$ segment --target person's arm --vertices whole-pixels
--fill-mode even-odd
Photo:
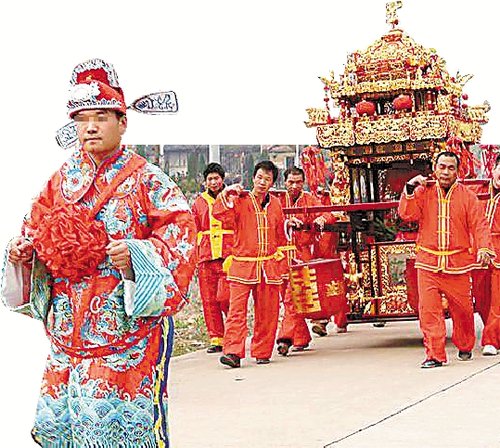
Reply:
[[[427,180],[424,176],[418,175],[408,181],[405,186],[401,195],[398,209],[398,213],[402,220],[407,221],[419,221],[422,216],[422,206],[421,199]]]
[[[133,275],[125,270],[123,274],[134,278],[134,284],[126,280],[126,314],[136,317],[171,315],[180,310],[188,301],[188,289],[195,267],[196,228],[195,221],[185,198],[178,186],[162,171],[153,165],[147,164],[141,176],[139,199],[146,213],[152,234],[146,239],[129,239],[123,240],[130,254],[130,266],[123,267],[132,269]]]
[[[56,172],[33,202],[30,212],[24,219],[20,235],[9,242],[5,251],[3,270],[0,293],[3,303],[12,311],[18,312],[40,320],[44,320],[49,307],[50,300],[51,278],[44,265],[38,258],[34,250],[31,238],[34,230],[44,215],[45,211],[51,208],[54,201],[53,193],[59,186],[60,173]]]
[[[335,223],[337,219],[332,212],[326,212],[322,213],[317,213],[314,215],[313,224],[318,227],[321,232],[326,224],[331,224]],[[316,197],[311,195],[311,207],[320,206],[325,205]]]
[[[237,207],[238,199],[244,190],[240,184],[235,184],[225,188],[224,190],[219,193],[215,201],[212,211],[213,217],[219,220],[223,223],[223,227],[227,229],[234,229],[234,225]]]
[[[477,262],[483,267],[487,267],[491,259],[495,257],[495,252],[488,223],[484,214],[484,209],[481,205],[479,200],[473,191],[469,196],[469,202],[466,208],[467,212],[467,221],[469,224],[471,232],[477,248]]]

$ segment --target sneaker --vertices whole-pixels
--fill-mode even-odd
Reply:
[[[432,359],[427,359],[429,360],[425,360],[421,365],[421,368],[428,369],[432,368],[441,367],[443,364],[443,362]]]
[[[268,358],[258,358],[257,357],[256,362],[258,365],[263,365],[268,364],[270,363],[270,359]]]
[[[221,345],[211,345],[207,348],[206,352],[210,354],[215,353],[222,352],[223,349]]]
[[[287,356],[291,345],[287,342],[280,342],[277,347],[277,352],[282,356]]]
[[[459,351],[458,354],[458,359],[462,361],[468,361],[472,359],[472,352],[470,351]]]
[[[311,328],[312,332],[321,337],[327,336],[326,324],[320,323],[314,323]]]
[[[292,351],[295,352],[300,352],[304,351],[308,348],[308,344],[304,345],[297,345],[292,347]]]
[[[492,345],[488,344],[483,347],[482,354],[484,356],[493,356],[497,355],[498,351],[496,347]]]
[[[232,368],[239,368],[240,366],[240,357],[234,354],[229,354],[225,355],[220,356],[220,363],[221,363]]]

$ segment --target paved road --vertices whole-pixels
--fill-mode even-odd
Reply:
[[[332,330],[327,338],[314,338],[311,350],[284,358],[276,355],[270,365],[258,366],[249,358],[240,369],[227,369],[218,363],[218,355],[208,355],[201,350],[172,360],[170,378],[170,423],[173,448],[321,448],[410,447],[429,448],[487,448],[500,447],[500,357],[482,357],[478,348],[474,352],[474,359],[469,362],[457,361],[455,347],[448,345],[449,365],[433,370],[419,369],[424,354],[417,322],[390,323],[384,328],[375,328],[370,324],[350,325],[348,334],[335,334]]]

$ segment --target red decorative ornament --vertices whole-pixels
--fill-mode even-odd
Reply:
[[[39,204],[35,204],[32,211],[33,245],[38,257],[46,266],[53,277],[67,278],[73,281],[78,281],[83,277],[95,273],[98,265],[104,261],[106,256],[106,246],[109,240],[103,223],[95,220],[90,211],[77,204],[65,204],[49,210]]]
[[[462,99],[467,100],[468,100],[468,94],[464,93],[462,95]]]
[[[320,148],[316,146],[308,146],[302,150],[300,157],[302,167],[304,170],[305,176],[311,192],[316,196],[319,188],[317,187],[325,185],[327,175],[332,174],[329,173]]]
[[[484,173],[487,178],[492,177],[492,172],[495,166],[496,159],[500,153],[500,146],[496,145],[480,145],[484,169]]]
[[[464,179],[473,176],[475,172],[476,168],[480,166],[480,162],[473,153],[469,151],[469,150],[461,139],[455,136],[452,136],[447,139],[446,146],[447,150],[452,152],[456,154],[460,159],[460,163],[458,173],[458,178]]]
[[[395,110],[411,110],[413,106],[413,102],[411,97],[408,95],[401,94],[393,100],[393,105]]]
[[[356,110],[359,116],[367,115],[370,116],[374,115],[375,111],[375,105],[374,103],[370,101],[362,100],[356,104]]]

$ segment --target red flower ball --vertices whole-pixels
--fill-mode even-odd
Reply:
[[[99,264],[105,260],[108,237],[102,222],[95,220],[88,210],[76,204],[66,204],[47,211],[43,211],[35,206],[32,215],[32,225],[34,229],[33,238],[33,245],[39,259],[43,262],[54,277],[64,277],[76,282],[83,277],[95,273]]]

